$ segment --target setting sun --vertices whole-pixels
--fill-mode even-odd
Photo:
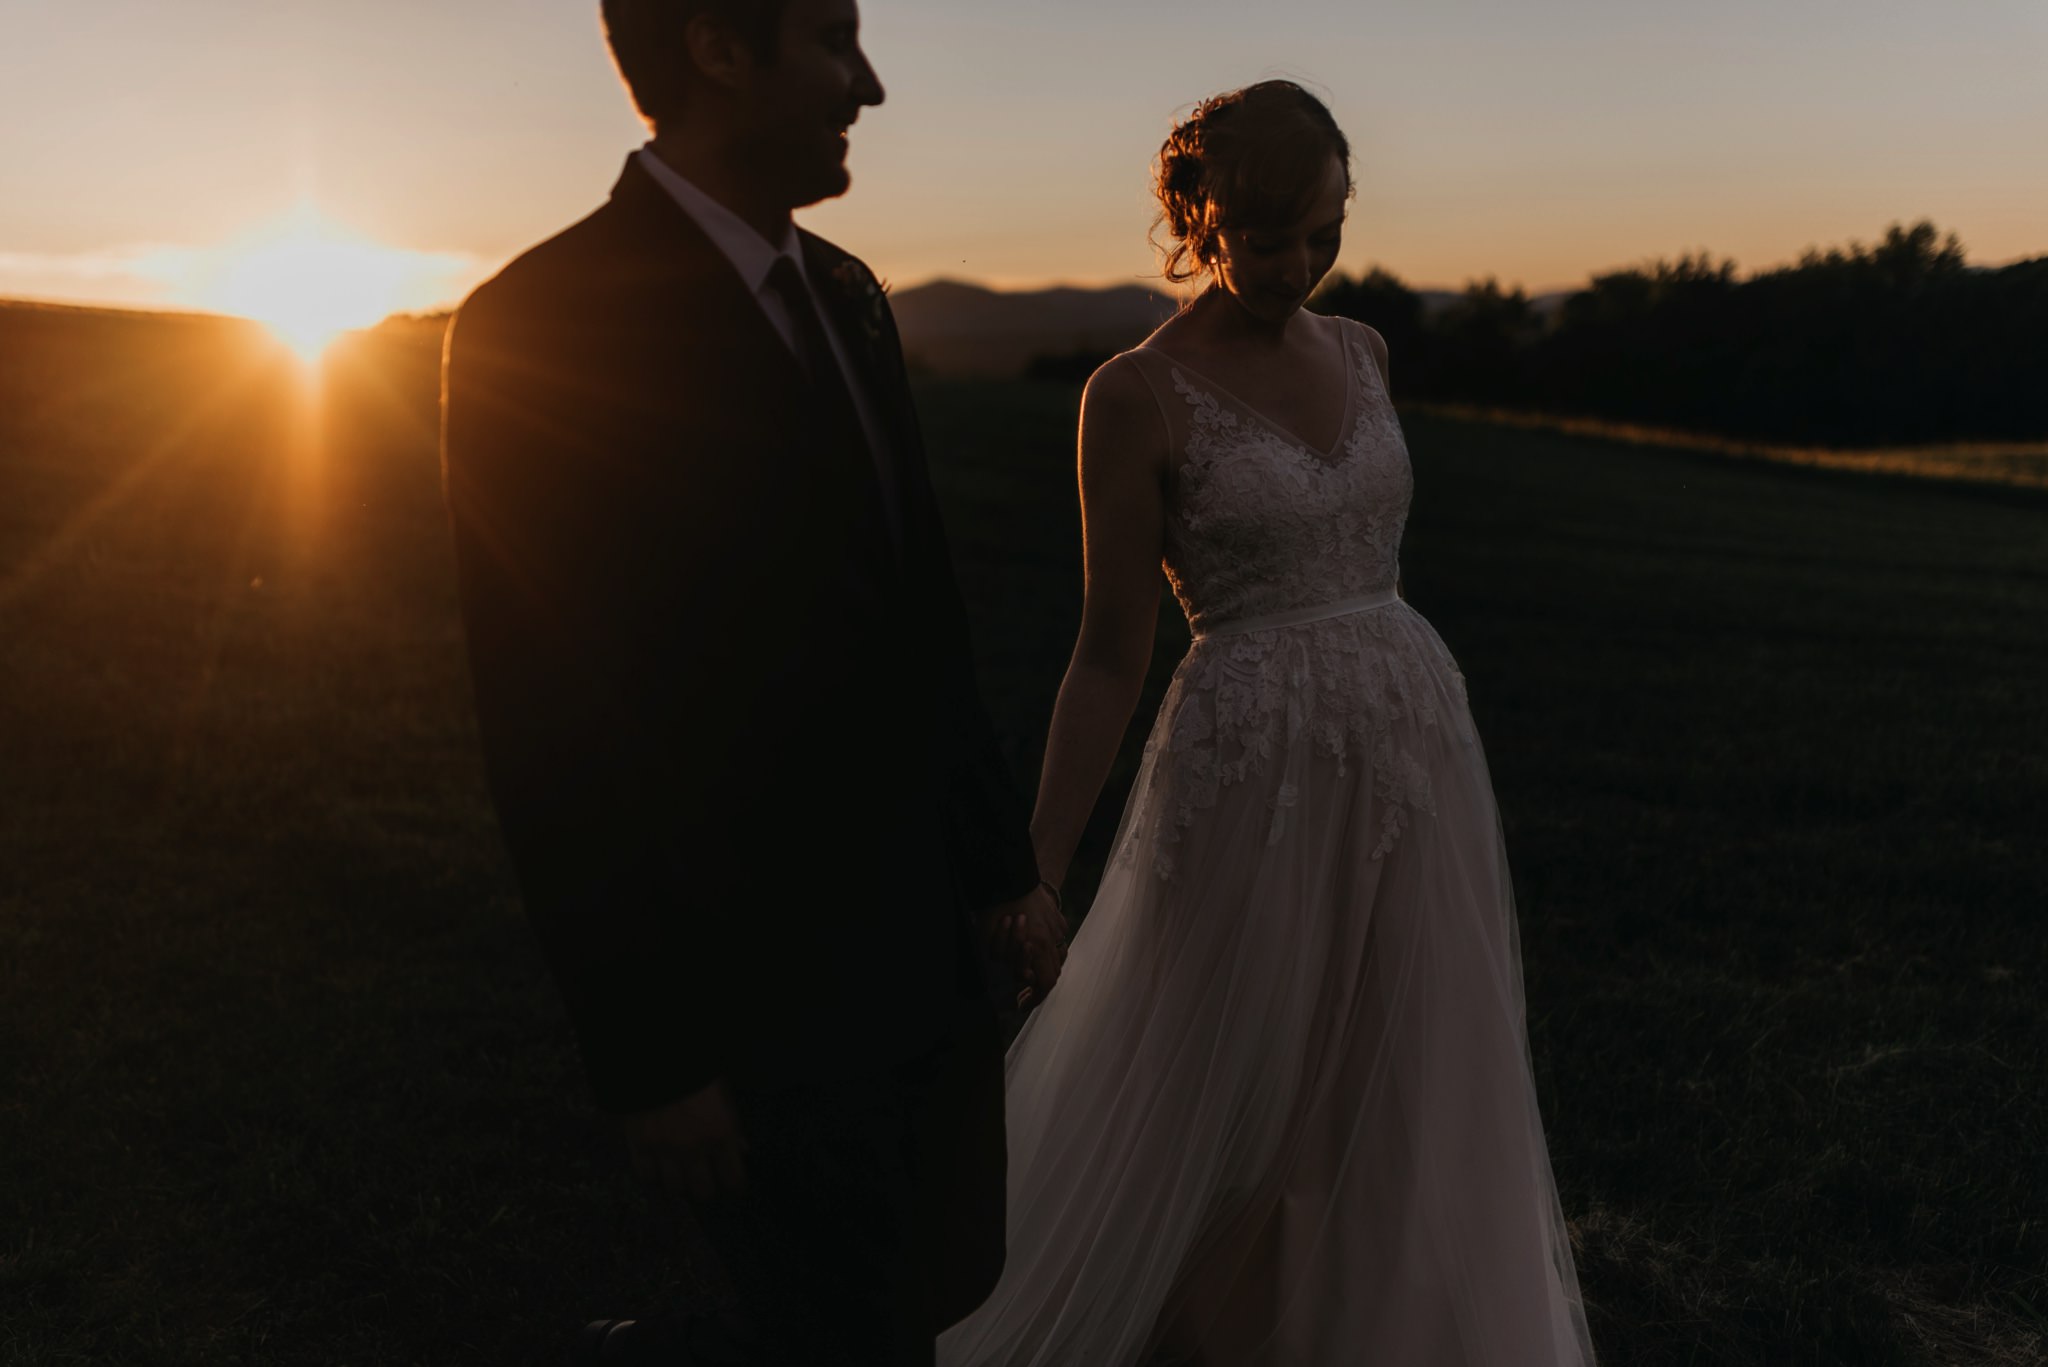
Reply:
[[[349,234],[305,203],[287,217],[256,232],[225,253],[200,292],[199,301],[207,307],[261,321],[306,361],[315,361],[341,332],[372,325],[414,302],[421,264],[417,254],[389,248]]]

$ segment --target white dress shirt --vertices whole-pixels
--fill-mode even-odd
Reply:
[[[642,167],[663,188],[727,258],[794,356],[802,357],[796,331],[784,300],[766,282],[778,259],[787,257],[794,265],[817,310],[829,344],[842,373],[883,484],[893,525],[894,515],[893,456],[870,399],[834,322],[808,275],[794,224],[789,225],[782,243],[774,245],[747,222],[685,178],[654,153],[650,143],[636,154]]]

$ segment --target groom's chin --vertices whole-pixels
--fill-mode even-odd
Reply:
[[[850,172],[841,164],[807,178],[806,183],[801,187],[796,207],[803,207],[846,195],[853,181]]]
[[[820,197],[829,197],[846,193],[852,179],[848,163],[850,149],[847,140],[841,135],[817,150],[808,167],[809,178],[820,191]]]

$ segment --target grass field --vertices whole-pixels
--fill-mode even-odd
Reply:
[[[701,1292],[702,1272],[676,1219],[641,1196],[584,1100],[558,1005],[525,933],[480,778],[434,462],[435,337],[398,331],[343,348],[319,391],[244,327],[0,309],[0,1363],[548,1364],[581,1320]],[[1517,874],[1538,1080],[1598,1345],[1612,1364],[2039,1363],[2048,1337],[2048,838],[2048,498],[1773,467],[1419,416],[1409,423],[1419,487],[1406,553],[1407,592],[1460,655],[1494,770]],[[922,395],[994,710],[1028,774],[1079,611],[1069,387],[947,384]],[[1097,815],[1076,898],[1115,821],[1113,802]],[[1167,624],[1152,696],[1185,638]]]
[[[1605,420],[1450,403],[1428,403],[1409,407],[1434,416],[1701,453],[1837,471],[1912,477],[1928,481],[1997,485],[2040,490],[2048,489],[2048,442],[2013,443],[1969,442],[1898,448],[1858,449],[1808,447],[1726,439],[1698,433]]]

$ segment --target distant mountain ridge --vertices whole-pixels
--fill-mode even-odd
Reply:
[[[1177,310],[1177,301],[1160,291],[1139,284],[1101,288],[1065,287],[1026,291],[1001,291],[957,280],[941,279],[891,293],[890,303],[902,336],[906,358],[913,368],[940,375],[1008,377],[1019,375],[1035,356],[1119,351],[1139,343]]]
[[[943,278],[891,293],[890,302],[901,332],[906,359],[915,370],[943,376],[1006,378],[1021,375],[1034,359],[1103,356],[1137,345],[1178,309],[1178,300],[1159,289],[1137,284],[1096,288],[1068,286],[1010,292],[956,279]],[[1456,290],[1419,290],[1425,317],[1437,316],[1462,298]],[[1570,293],[1561,291],[1531,300],[1539,315],[1549,316]]]

